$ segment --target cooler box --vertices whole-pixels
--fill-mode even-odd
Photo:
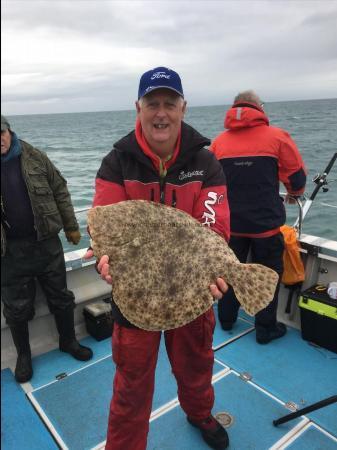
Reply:
[[[113,329],[113,323],[111,307],[111,299],[107,299],[88,305],[83,308],[83,315],[84,315],[87,332],[98,341],[111,337]]]
[[[337,353],[337,300],[331,298],[328,294],[326,286],[316,285],[302,292],[299,298],[299,304],[301,316],[301,322],[302,338],[312,342],[333,352]]]

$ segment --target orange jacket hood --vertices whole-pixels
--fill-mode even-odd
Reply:
[[[255,105],[246,102],[242,103],[235,104],[230,108],[226,114],[224,124],[225,128],[230,130],[234,130],[243,128],[254,127],[262,125],[269,125],[269,120],[268,118],[262,109]]]

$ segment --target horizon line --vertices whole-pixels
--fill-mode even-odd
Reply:
[[[79,111],[57,112],[52,113],[48,112],[34,113],[24,113],[6,114],[7,117],[22,116],[47,115],[72,114],[83,114],[98,113],[121,112],[130,112],[135,110],[130,108],[131,109],[101,110]],[[299,102],[315,101],[330,100],[337,100],[337,97],[323,97],[325,98],[305,99],[287,100],[283,100],[265,101],[264,104],[280,103]],[[228,107],[233,103],[221,103],[223,104],[204,105],[200,105],[188,106],[188,109],[197,108],[220,107]]]

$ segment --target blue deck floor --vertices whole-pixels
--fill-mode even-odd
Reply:
[[[21,449],[34,450],[40,449],[47,450],[56,450],[58,447],[50,434],[30,403],[27,399],[24,392],[20,386],[16,383],[12,373],[9,369],[1,370],[1,448],[4,450],[17,450]]]
[[[231,372],[214,383],[215,393],[215,399],[214,412],[229,412],[234,418],[233,424],[229,431],[232,449],[267,449],[287,433],[295,425],[291,422],[285,426],[276,428],[272,424],[271,417],[277,417],[284,414],[284,407],[256,388],[244,381],[237,375]],[[182,409],[178,406],[151,423],[148,445],[149,450],[162,449],[191,449],[200,450],[205,449],[205,444],[200,438],[200,432],[188,424]]]
[[[290,444],[287,448],[289,450],[336,450],[337,446],[337,442],[333,440],[328,436],[313,425],[310,425],[308,429],[307,429]]]
[[[214,373],[214,384],[216,399],[213,412],[227,412],[234,417],[234,422],[228,429],[230,440],[230,450],[262,450],[276,448],[324,450],[337,449],[337,405],[333,404],[302,418],[291,421],[276,428],[271,421],[289,413],[283,402],[295,402],[300,408],[337,393],[337,355],[320,348],[313,347],[303,340],[297,330],[290,329],[284,338],[264,346],[256,344],[252,319],[243,314],[231,332],[225,332],[217,325],[214,337],[215,358]],[[34,359],[34,375],[29,396],[50,428],[54,429],[60,445],[71,450],[87,450],[104,444],[114,368],[111,358],[111,348],[110,339],[98,342],[89,337],[82,341],[93,348],[95,358],[88,363],[77,362],[68,355],[55,350]],[[201,439],[199,432],[188,424],[177,400],[176,387],[166,355],[164,345],[161,345],[156,375],[156,384],[148,444],[148,450],[184,450],[208,448]],[[8,368],[2,374],[2,450],[22,449],[29,450],[58,448],[55,442],[22,389],[16,382]],[[252,378],[250,382],[244,381],[239,375],[247,371]],[[58,381],[56,377],[61,373],[67,373],[66,377]],[[21,432],[17,433],[18,425]]]

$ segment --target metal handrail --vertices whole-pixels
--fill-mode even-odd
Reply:
[[[87,211],[91,209],[91,206],[88,206],[80,209],[76,209],[74,210],[75,214],[80,213]]]

